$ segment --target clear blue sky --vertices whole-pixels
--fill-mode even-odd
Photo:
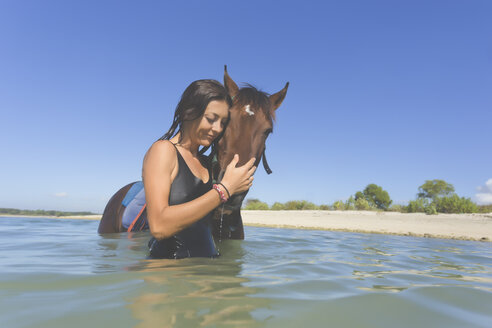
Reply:
[[[344,200],[370,183],[381,185],[398,204],[415,198],[418,186],[428,179],[443,179],[453,184],[459,195],[492,202],[492,168],[492,1],[389,1],[102,1],[32,1],[2,0],[0,4],[0,207],[69,210],[101,212],[110,196],[126,183],[140,179],[142,159],[149,146],[168,129],[179,97],[188,84],[197,79],[212,78],[222,81],[224,63],[228,65],[230,75],[238,82],[250,83],[270,93],[279,91],[288,80],[291,84],[286,99],[278,111],[274,134],[267,140],[267,156],[274,173],[268,177],[260,168],[249,196],[269,202],[305,199],[321,205]]]

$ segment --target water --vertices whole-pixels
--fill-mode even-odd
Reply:
[[[256,228],[246,228],[246,241],[224,241],[219,246],[222,256],[216,259],[146,260],[149,233],[100,235],[96,233],[98,221],[19,218],[0,218],[0,327],[99,327],[109,325],[116,327],[414,327],[490,327],[492,320],[492,243],[321,231]]]

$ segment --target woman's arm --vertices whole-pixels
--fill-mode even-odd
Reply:
[[[161,239],[170,237],[202,218],[214,209],[220,204],[220,198],[218,192],[212,189],[203,195],[189,202],[177,205],[169,206],[169,195],[172,181],[178,169],[176,151],[173,145],[168,141],[158,141],[151,146],[144,159],[142,176],[146,195],[147,209],[147,216],[151,233],[156,239]],[[252,167],[255,159],[251,159],[246,165],[236,168],[235,166],[238,161],[237,155],[227,168],[222,182],[224,183],[232,194],[247,190],[251,186],[252,178],[255,168],[256,167]]]

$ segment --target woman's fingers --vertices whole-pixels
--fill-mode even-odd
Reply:
[[[253,175],[257,169],[254,165],[256,158],[252,158],[242,166],[236,168],[236,166],[239,161],[239,157],[236,153],[233,158],[227,167],[223,180],[227,184],[229,189],[233,190],[232,194],[245,191],[249,189],[252,185],[253,181]]]
[[[239,160],[239,158],[238,154],[235,154],[233,158],[229,164],[230,167],[236,167],[237,164]]]
[[[254,158],[252,158],[244,165],[248,168],[254,167],[253,166],[256,160],[256,158],[252,157]]]
[[[257,167],[255,166],[251,167],[248,172],[248,173],[250,176],[254,175],[255,172]]]
[[[239,161],[239,155],[237,154],[235,154],[233,158],[229,164],[229,166],[236,167],[236,166]],[[241,166],[241,167],[252,168],[256,160],[253,156],[248,162]]]
[[[253,179],[253,175],[256,169],[256,165],[255,167],[254,164],[256,160],[255,158],[251,158],[243,167],[247,169],[246,176],[247,181],[248,185],[248,189],[250,187],[254,178]]]

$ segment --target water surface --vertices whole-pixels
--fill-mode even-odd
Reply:
[[[246,227],[246,241],[227,241],[218,245],[222,256],[216,259],[146,260],[149,233],[97,235],[98,221],[31,218],[0,218],[0,327],[97,327],[110,324],[122,327],[305,327],[489,327],[492,319],[492,243],[371,234],[321,231],[260,228]]]

